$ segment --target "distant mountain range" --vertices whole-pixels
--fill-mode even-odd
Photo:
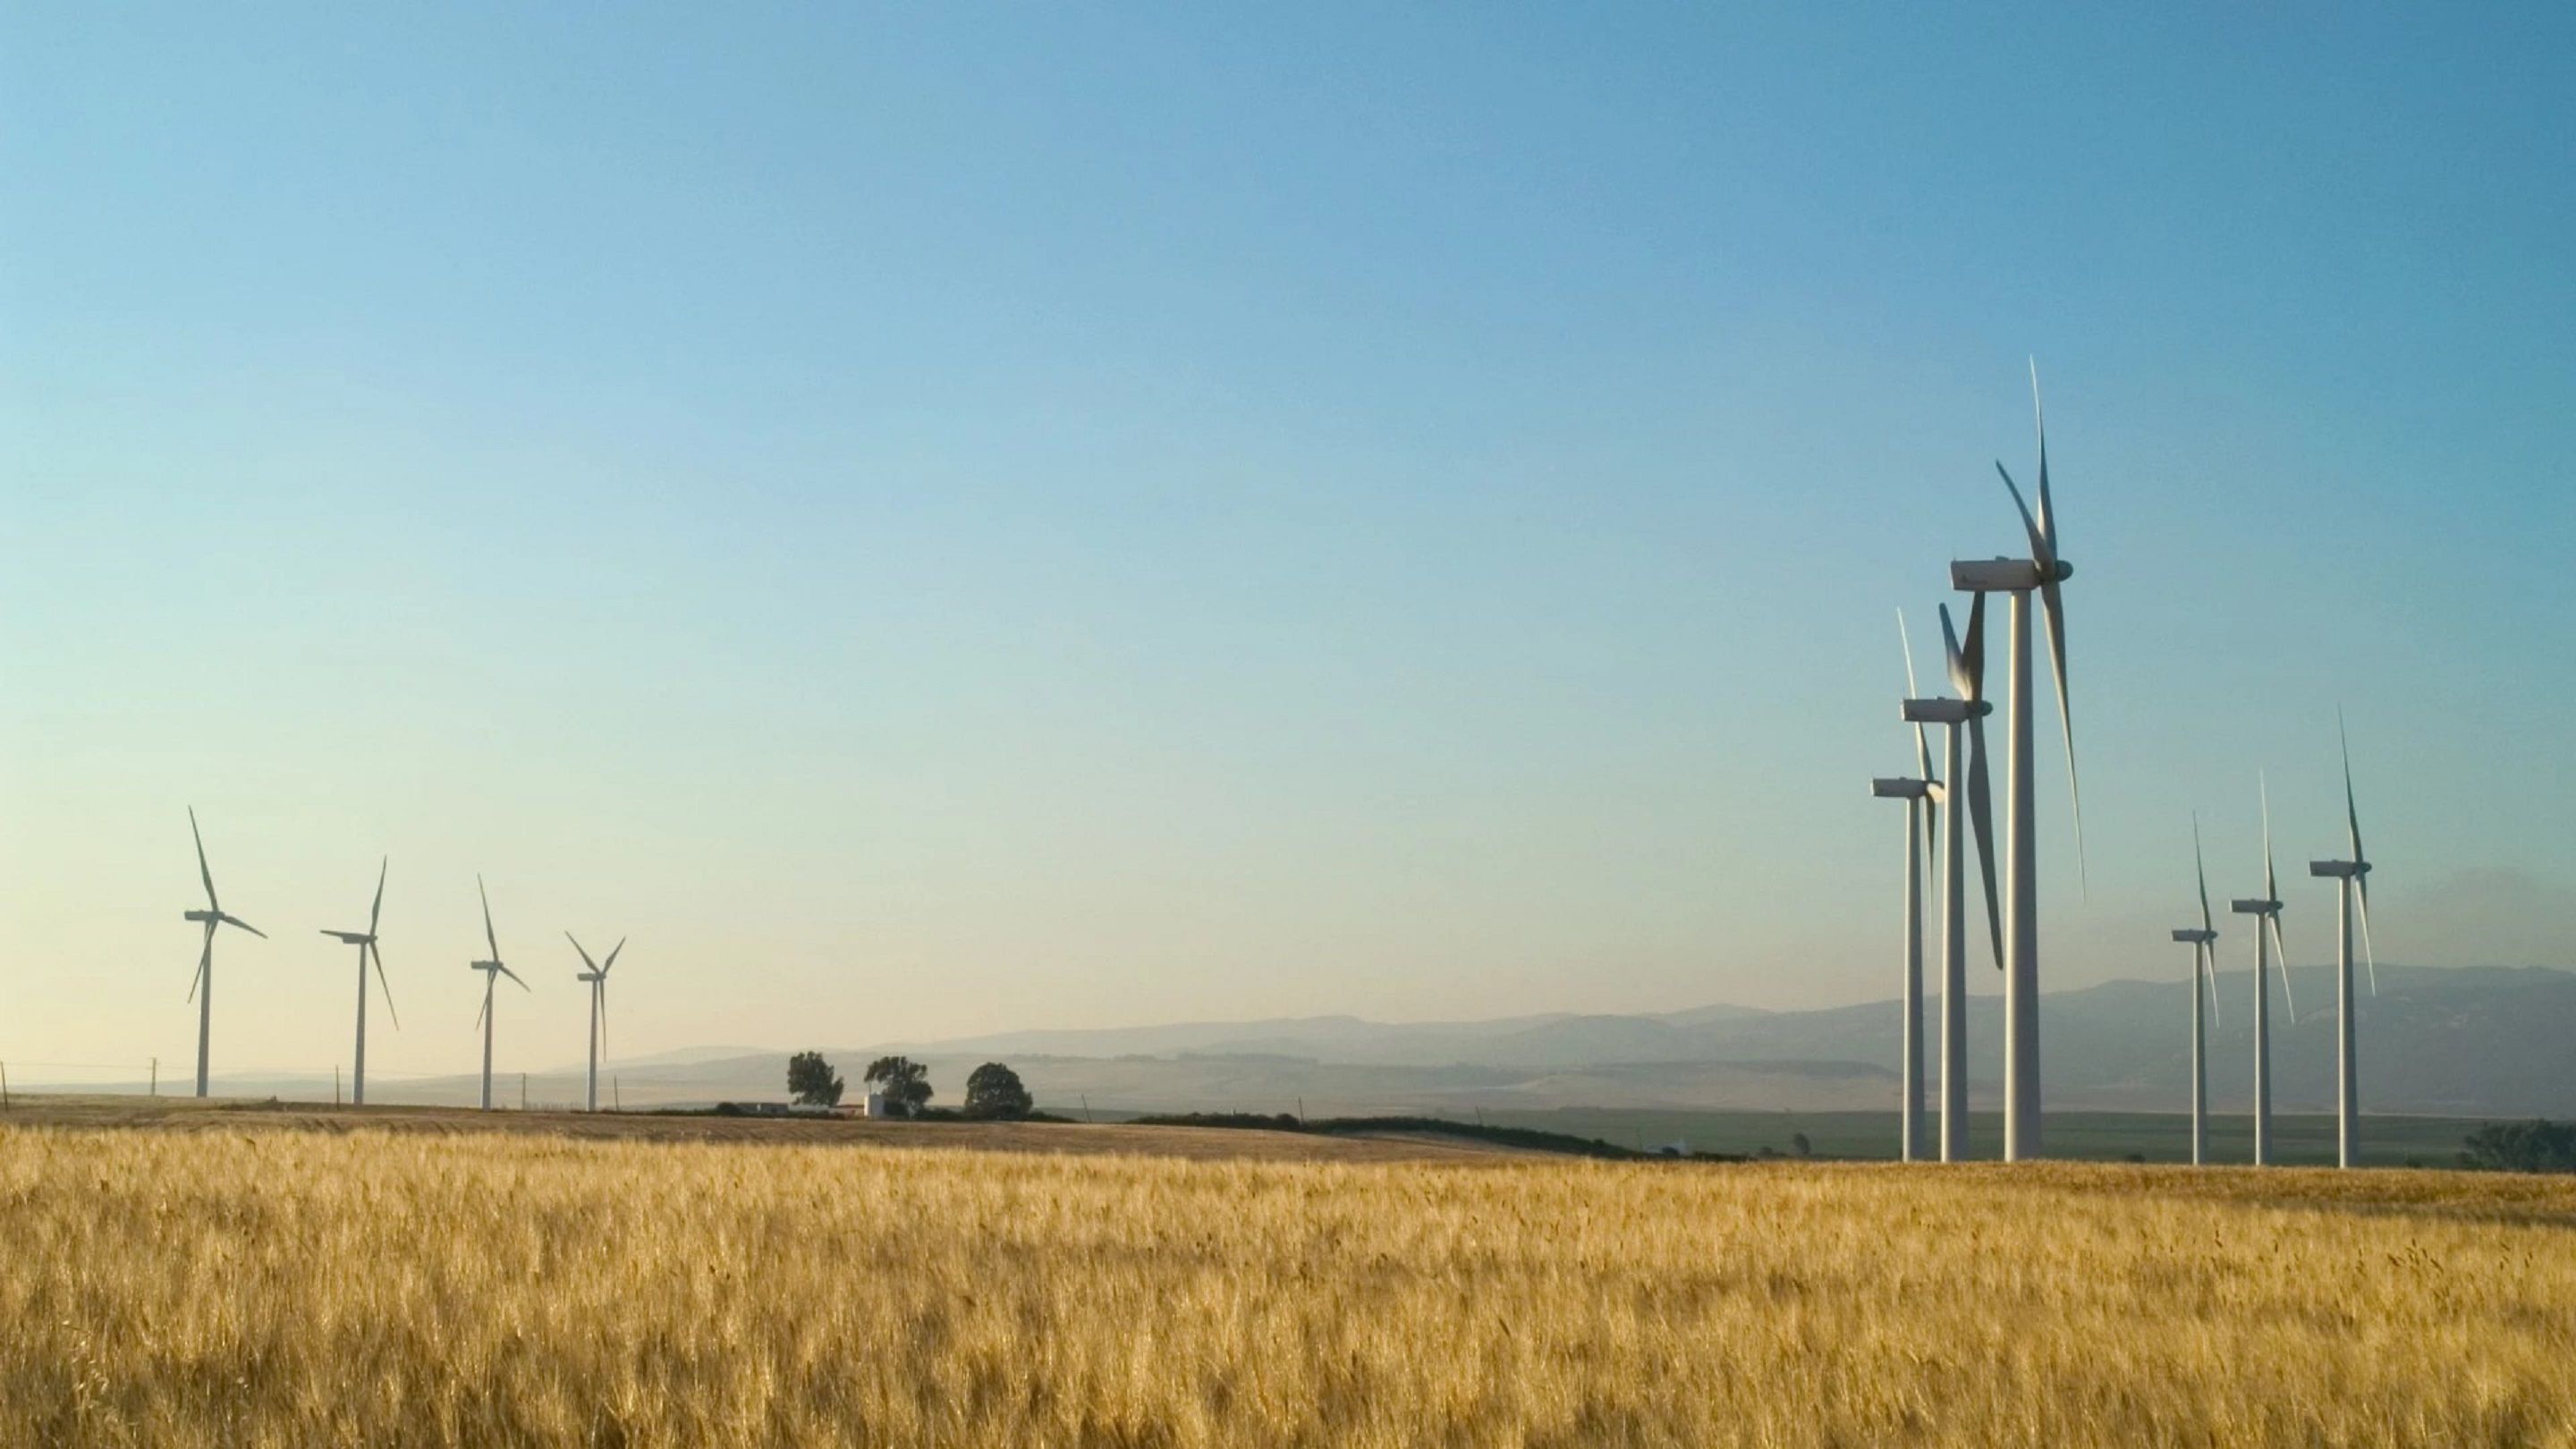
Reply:
[[[1744,1110],[1891,1110],[1897,1101],[1898,1005],[1887,1001],[1833,1009],[1772,1012],[1724,1005],[1648,1015],[1545,1015],[1396,1025],[1340,1016],[1090,1030],[1034,1030],[960,1039],[825,1050],[853,1083],[867,1059],[898,1050],[927,1062],[943,1102],[961,1096],[965,1075],[986,1059],[1011,1062],[1044,1105],[1105,1111],[1214,1110],[1471,1113],[1479,1108],[1648,1107]],[[2379,995],[2360,1000],[2361,1082],[2365,1110],[2479,1117],[2576,1116],[2576,973],[2544,968],[2381,968]],[[2042,1058],[2048,1105],[2068,1109],[2179,1110],[2185,1105],[2190,998],[2180,970],[2170,982],[2119,981],[2042,998]],[[709,1046],[619,1061],[602,1072],[627,1107],[782,1096],[786,1051]],[[2330,969],[2294,970],[2295,1015],[2275,1002],[2275,1102],[2288,1112],[2328,1110],[2333,1105],[2334,993]],[[2209,1073],[2217,1109],[2241,1112],[2250,1098],[2252,977],[2241,971],[2220,975]],[[1972,995],[1969,1018],[1972,1101],[1995,1104],[2002,1018],[2000,997]],[[474,1077],[377,1083],[381,1101],[470,1103]],[[329,1079],[218,1078],[224,1094],[328,1099]],[[580,1096],[579,1072],[566,1068],[527,1076],[531,1104],[566,1104]],[[496,1095],[515,1103],[519,1078],[508,1074]]]

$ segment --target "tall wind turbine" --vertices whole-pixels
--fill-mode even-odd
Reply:
[[[2210,909],[2197,815],[2192,821],[2201,923],[2199,927],[2173,930],[2172,940],[2193,945],[2191,1044],[2191,1159],[2194,1166],[2205,1165],[2207,1154],[2206,1006],[2213,1012],[2215,1004],[2214,942],[2218,939]]]
[[[2366,956],[2368,952],[2367,876],[2372,868],[2363,851],[2352,784],[2348,741],[2339,711],[2338,726],[2347,799],[2348,858],[2310,862],[2311,876],[2337,880],[2339,900],[2338,962],[2338,1160],[2341,1167],[2354,1167],[2357,1148],[2357,1069],[2353,995],[2353,931],[2355,904],[2358,898]],[[2375,996],[2375,958],[2371,962],[2372,987]]]
[[[1874,797],[1903,799],[1906,803],[1906,873],[1904,882],[1902,1077],[1900,1125],[1900,1158],[1906,1162],[1918,1161],[1922,1153],[1925,1123],[1924,1078],[1922,1055],[1922,844],[1926,829],[1924,813],[1938,796],[1938,782],[1921,778],[1873,778],[1871,791]]]
[[[2074,568],[2061,556],[2046,456],[2044,418],[2034,362],[2032,376],[2038,431],[2037,511],[2035,515],[2000,461],[1996,465],[2020,513],[2031,549],[2029,558],[1954,561],[1951,566],[1953,588],[1974,594],[2008,594],[2009,655],[2006,709],[2006,854],[2004,963],[2006,978],[2005,1161],[2038,1156],[2041,1132],[2037,871],[2033,771],[2030,605],[2036,591],[2045,614],[2081,864],[2082,828],[2068,703],[2062,585]]]
[[[469,969],[481,970],[486,976],[486,991],[477,1022],[483,1033],[481,1109],[489,1112],[492,1106],[493,1000],[498,977],[504,974],[528,991],[527,984],[501,961],[483,879],[478,875],[478,894],[481,898],[491,958],[470,963]]]
[[[2278,920],[2283,906],[2277,887],[2268,814],[2268,786],[2257,776],[2261,790],[2265,867],[2264,896],[2259,899],[2240,898],[2232,901],[2232,912],[2259,917],[2254,930],[2257,944],[2255,1017],[2254,1141],[2253,1160],[2258,1166],[2272,1163],[2270,1016],[2267,968],[2274,953],[2279,956],[2282,990],[2293,1021],[2296,1017],[2285,947]]]
[[[203,924],[203,942],[200,961],[192,980],[189,996],[200,1006],[195,1093],[198,1098],[207,1097],[211,1011],[211,950],[218,926],[229,924],[265,939],[264,932],[221,910],[192,806],[188,815],[207,900],[206,909],[185,911],[182,919]]]
[[[1982,721],[1993,706],[1981,698],[1983,677],[1983,595],[1972,603],[1964,652],[1945,605],[1940,608],[1949,678],[1958,698],[1909,698],[1902,704],[1902,718],[1918,725],[1918,760],[1929,757],[1921,742],[1921,724],[1945,725],[1945,793],[1952,808],[1941,821],[1940,873],[1943,893],[1940,1161],[1960,1161],[1967,1153],[1966,926],[1962,861],[1962,801],[1975,829],[1989,925],[1989,940],[2001,967],[1990,797]],[[1909,695],[1915,695],[1910,639],[1906,639]]]
[[[608,954],[605,963],[594,962],[584,947],[567,931],[567,938],[574,946],[588,970],[577,974],[577,979],[590,985],[591,1005],[588,1078],[586,1096],[586,1111],[597,1112],[596,1075],[606,1036],[604,995],[605,981],[625,943],[623,938]]]
[[[372,958],[378,982],[385,994],[388,1013],[398,1030],[398,1018],[382,968],[377,945],[377,933],[388,859],[380,861],[380,874],[366,932],[352,932],[324,929],[321,933],[358,948],[357,1000],[352,1102],[363,1106],[365,1099],[366,1030],[369,964]]]

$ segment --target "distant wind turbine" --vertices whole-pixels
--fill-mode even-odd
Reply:
[[[1920,1160],[1925,1125],[1924,1078],[1922,1055],[1922,845],[1926,824],[1923,812],[1930,806],[1938,790],[1937,782],[1919,778],[1873,778],[1871,791],[1874,797],[1903,799],[1906,803],[1906,874],[1904,883],[1902,1076],[1900,1126],[1900,1157],[1905,1162]]]
[[[1991,803],[1983,724],[1993,705],[1983,699],[1983,595],[1972,602],[1964,650],[1945,604],[1940,609],[1948,676],[1957,698],[1907,698],[1902,707],[1903,718],[1918,725],[1918,758],[1924,758],[1919,725],[1936,723],[1946,726],[1944,780],[1949,811],[1941,828],[1940,872],[1943,892],[1940,1161],[1961,1161],[1968,1152],[1968,1099],[1965,881],[1962,858],[1962,798],[1967,822],[1973,822],[1994,963],[2002,966],[1992,834]],[[1915,694],[1910,645],[1907,639],[1909,692]]]
[[[380,874],[366,932],[353,932],[325,929],[321,933],[358,948],[357,999],[352,1101],[356,1106],[365,1104],[366,1031],[369,965],[372,959],[377,980],[385,995],[388,1014],[399,1028],[398,1018],[382,968],[377,937],[388,859],[380,859]]]
[[[2357,1068],[2354,1011],[2353,932],[2355,905],[2358,899],[2366,958],[2368,954],[2367,876],[2372,867],[2363,852],[2354,797],[2347,737],[2339,711],[2338,728],[2347,801],[2348,858],[2310,862],[2311,876],[2337,880],[2339,901],[2338,959],[2338,1166],[2354,1167],[2357,1148]],[[2375,996],[2375,960],[2371,961],[2371,984]]]
[[[208,1078],[212,989],[211,968],[212,943],[219,925],[232,925],[265,939],[264,932],[221,910],[193,807],[188,812],[207,902],[206,909],[183,912],[183,919],[203,924],[203,945],[189,995],[200,1007],[195,1093],[198,1098],[208,1097]]]
[[[487,978],[485,995],[477,1021],[483,1033],[481,1109],[488,1112],[492,1107],[492,1053],[493,1049],[494,991],[499,976],[505,975],[528,991],[527,983],[501,961],[483,879],[478,875],[478,894],[481,899],[491,957],[470,963],[470,968],[484,972]]]
[[[2193,945],[2191,1041],[2191,1159],[2194,1166],[2205,1165],[2208,1145],[2207,1124],[2206,1017],[2215,1011],[2215,968],[2214,943],[2218,939],[2210,908],[2197,815],[2193,820],[2196,876],[2200,909],[2200,926],[2172,931],[2172,940]]]
[[[2083,861],[2083,834],[2069,711],[2062,584],[2074,571],[2061,554],[2047,461],[2044,416],[2034,362],[2031,375],[2039,436],[2035,514],[2000,461],[1996,465],[2020,514],[2031,550],[2028,558],[1954,561],[1951,566],[1953,588],[1979,595],[1999,592],[2009,595],[2006,721],[2006,806],[2004,936],[2006,1034],[2004,1156],[2008,1162],[2037,1157],[2041,1148],[2041,1115],[2036,827],[2034,807],[2030,604],[2035,591],[2044,611],[2068,770],[2080,869]]]
[[[584,947],[567,931],[567,936],[588,969],[577,975],[577,979],[590,985],[591,1007],[586,1111],[597,1112],[596,1076],[599,1060],[605,1048],[606,1028],[604,993],[605,982],[626,941],[622,938],[608,954],[604,963],[594,962]]]
[[[2258,916],[2255,931],[2257,945],[2255,1018],[2254,1144],[2253,1159],[2257,1165],[2270,1165],[2273,1157],[2269,987],[2267,969],[2274,954],[2279,957],[2282,991],[2293,1022],[2296,1018],[2285,945],[2278,919],[2283,908],[2274,867],[2268,809],[2268,787],[2258,774],[2258,786],[2261,790],[2264,850],[2264,896],[2258,899],[2240,898],[2232,901],[2232,912]]]

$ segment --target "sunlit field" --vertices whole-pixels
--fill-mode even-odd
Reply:
[[[2526,1178],[2147,1168],[1617,1165],[1524,1158],[1422,1163],[1219,1161],[959,1150],[277,1130],[182,1132],[0,1129],[0,1444],[1295,1445],[2576,1443],[2576,1185]]]

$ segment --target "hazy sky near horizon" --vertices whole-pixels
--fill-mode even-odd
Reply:
[[[1391,1018],[1856,1001],[1894,993],[1901,834],[1866,777],[1908,767],[1894,611],[1906,607],[1929,685],[1948,560],[2022,548],[1992,462],[2030,463],[2029,356],[2043,369],[2065,549],[2091,884],[2079,893],[2052,704],[2038,716],[2047,984],[2174,975],[2198,809],[2219,897],[2257,885],[2256,773],[2269,770],[2294,955],[2330,950],[2332,893],[2304,865],[2340,843],[2334,709],[2348,705],[2385,959],[2573,966],[2576,307],[2576,12],[2564,7],[2018,9],[1290,6],[69,7],[0,5],[0,1061],[186,1064],[198,894],[184,809],[198,808],[226,906],[271,933],[220,945],[215,1066],[324,1069],[346,1056],[353,958],[316,929],[361,925],[379,854],[391,855],[384,944],[403,1028],[370,1034],[380,1073],[470,1069],[479,870],[529,997],[503,986],[502,1069],[577,1061],[584,1005],[570,946],[633,937],[613,989],[617,1051],[1341,1011]]]

